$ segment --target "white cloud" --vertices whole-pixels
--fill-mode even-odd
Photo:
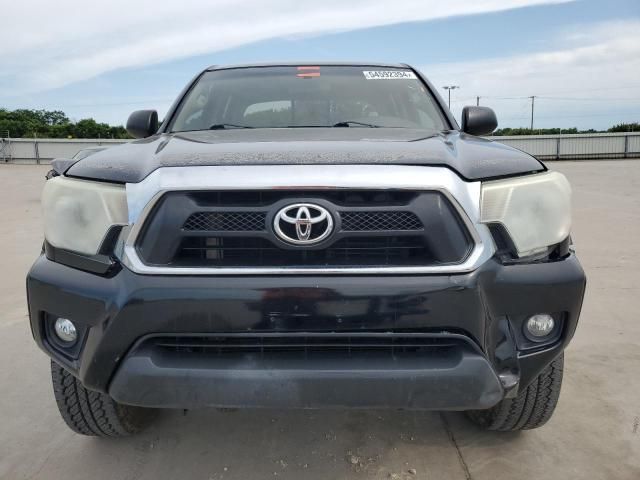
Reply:
[[[460,0],[453,2],[438,0],[407,0],[391,2],[387,0],[325,0],[311,3],[298,0],[232,0],[163,2],[155,0],[112,0],[90,4],[69,0],[27,0],[19,2],[10,2],[2,7],[3,22],[0,31],[0,45],[4,46],[0,84],[17,92],[40,91],[61,86],[120,68],[144,65],[218,51],[265,39],[298,35],[314,35],[334,31],[350,30],[411,21],[427,20],[466,14],[476,14],[540,4],[561,3],[565,0]]]
[[[505,126],[529,126],[530,100],[523,98],[503,98],[536,95],[536,126],[575,126],[586,128],[610,125],[611,121],[638,121],[640,108],[640,21],[606,23],[581,31],[570,31],[553,43],[564,47],[557,50],[477,61],[444,64],[426,65],[422,69],[438,88],[443,85],[456,84],[462,88],[453,92],[452,108],[458,118],[463,104],[475,104],[475,96],[481,96],[481,104],[493,107]]]

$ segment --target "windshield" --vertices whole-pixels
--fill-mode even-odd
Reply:
[[[219,70],[204,73],[179,106],[169,130],[184,131],[236,128],[336,127],[370,128],[383,127],[441,130],[448,128],[440,109],[425,86],[410,69],[384,67],[326,66],[288,66],[284,67],[262,67]]]

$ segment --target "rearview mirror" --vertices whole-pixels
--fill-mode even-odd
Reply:
[[[156,110],[139,110],[132,112],[128,119],[126,127],[127,132],[136,138],[146,138],[156,133],[158,126],[158,115]]]
[[[463,108],[461,125],[462,131],[471,135],[489,135],[497,128],[498,124],[495,113],[491,108],[479,106],[467,106]]]

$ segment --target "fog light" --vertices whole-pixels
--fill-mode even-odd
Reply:
[[[553,330],[555,326],[555,322],[552,316],[547,314],[536,314],[527,319],[526,324],[526,330],[532,337],[536,338],[540,338],[545,337],[550,334]]]
[[[55,322],[54,329],[55,327],[55,332],[59,339],[65,342],[70,343],[75,342],[77,338],[77,330],[74,324],[68,319],[62,318],[58,318]]]

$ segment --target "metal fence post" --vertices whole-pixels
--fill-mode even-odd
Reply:
[[[0,140],[0,151],[2,154],[2,160],[6,163],[12,160],[11,143],[10,132],[8,130],[0,132],[2,137]]]
[[[556,159],[559,160],[560,158],[560,147],[561,137],[559,136],[557,137],[556,148]]]
[[[629,150],[629,135],[625,135],[624,140],[624,158],[628,158]]]
[[[37,165],[38,164],[40,164],[39,149],[38,144],[37,137],[34,136],[34,153]]]

